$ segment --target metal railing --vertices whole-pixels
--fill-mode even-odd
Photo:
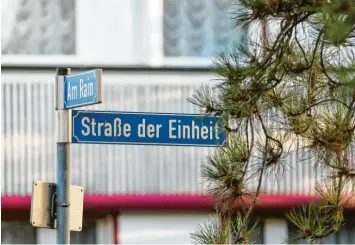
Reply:
[[[71,156],[71,184],[84,186],[86,193],[115,194],[131,194],[168,193],[203,194],[206,186],[200,176],[200,166],[208,154],[212,152],[213,148],[166,146],[105,145],[73,144]],[[55,122],[54,99],[54,81],[55,71],[43,70],[39,71],[27,70],[7,70],[3,68],[1,77],[2,81],[2,122],[3,158],[1,162],[2,171],[2,195],[27,195],[31,193],[31,184],[33,180],[50,181],[56,181],[55,170]],[[205,71],[192,72],[186,71],[176,72],[158,71],[103,71],[103,104],[89,106],[84,109],[127,111],[185,113],[196,113],[199,109],[186,100],[190,97],[201,84],[214,78],[212,73]],[[289,166],[282,179],[269,178],[263,182],[262,191],[275,194],[282,193],[307,194],[314,188],[316,176],[312,169],[310,160],[299,162],[294,153],[285,159]],[[257,183],[251,183],[255,188]]]

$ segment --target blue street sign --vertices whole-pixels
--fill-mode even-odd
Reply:
[[[78,143],[105,144],[128,144],[151,145],[179,145],[202,146],[216,146],[225,144],[226,136],[225,132],[218,128],[219,117],[190,114],[139,113],[133,112],[92,111],[72,110],[72,118],[71,143]]]
[[[72,74],[64,76],[64,109],[74,108],[77,107],[101,103],[101,87],[102,69],[96,69],[80,73]]]

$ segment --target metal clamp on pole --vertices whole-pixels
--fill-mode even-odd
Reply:
[[[61,203],[60,205],[65,208],[70,207],[70,203]]]
[[[57,200],[56,204],[57,218],[57,244],[70,244],[70,215],[69,211],[70,195],[70,145],[68,141],[62,140],[67,138],[67,135],[58,135],[61,134],[67,134],[69,129],[68,124],[68,120],[60,120],[64,117],[62,115],[66,113],[64,110],[64,76],[70,74],[70,68],[57,68],[56,81],[55,87],[56,89],[56,99],[57,127],[56,129],[58,134],[57,145]]]

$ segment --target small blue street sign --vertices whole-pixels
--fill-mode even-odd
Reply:
[[[71,143],[78,143],[105,144],[128,144],[151,145],[173,145],[206,146],[220,146],[225,144],[226,136],[225,132],[218,128],[219,117],[190,114],[175,114],[153,113],[120,112],[106,111],[94,111],[72,110],[72,118]]]
[[[96,69],[80,73],[72,74],[64,76],[64,109],[74,108],[77,107],[101,103],[101,93],[102,69]]]

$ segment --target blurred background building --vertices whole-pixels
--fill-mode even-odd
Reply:
[[[195,113],[200,111],[186,100],[201,84],[211,82],[216,76],[210,71],[211,59],[234,44],[240,44],[244,36],[234,28],[229,14],[236,0],[8,0],[1,0],[2,104],[2,140],[3,144],[1,166],[1,229],[2,243],[56,243],[56,230],[34,229],[29,223],[32,182],[36,180],[56,182],[55,148],[54,78],[57,67],[71,67],[73,72],[94,68],[103,68],[103,103],[86,109],[125,111]],[[191,243],[190,234],[214,213],[211,199],[204,194],[205,187],[200,176],[200,165],[213,149],[189,147],[109,145],[79,145],[72,145],[71,164],[71,184],[85,187],[84,223],[82,232],[72,232],[71,243]],[[285,210],[312,199],[311,195],[318,175],[312,171],[312,161],[301,161],[292,154],[285,160],[291,168],[280,181],[272,180],[264,181],[262,189],[264,201],[258,206],[256,211],[262,222],[262,230],[256,238],[256,243],[281,243],[294,235],[294,229],[282,216]],[[355,243],[355,223],[350,219],[355,213],[347,209],[348,224],[341,232],[326,239],[326,243]]]

